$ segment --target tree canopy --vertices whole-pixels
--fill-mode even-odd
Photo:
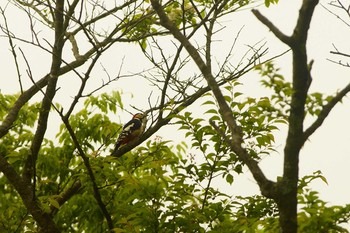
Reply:
[[[312,72],[313,58],[309,58],[307,48],[308,32],[318,0],[303,0],[294,30],[289,37],[257,9],[279,3],[275,0],[256,1],[226,0],[179,0],[161,1],[157,0],[99,1],[67,0],[45,1],[8,0],[0,5],[2,43],[6,42],[12,57],[12,76],[8,77],[11,88],[15,87],[17,93],[10,93],[8,87],[0,87],[0,232],[279,232],[349,232],[344,225],[350,218],[350,205],[332,206],[320,198],[320,194],[309,186],[316,179],[328,183],[320,170],[303,177],[299,176],[299,154],[305,143],[321,126],[330,113],[350,91],[350,83],[331,95],[308,91],[313,79]],[[289,48],[279,54],[270,54],[267,45],[258,38],[257,43],[243,47],[237,42],[241,31],[241,26],[228,38],[220,39],[229,19],[239,12],[252,9],[252,14]],[[123,121],[117,120],[122,112],[143,111],[148,117],[147,129],[139,138],[111,155],[115,141],[123,126]],[[276,152],[275,136],[280,127],[287,129],[282,176],[268,179],[260,165],[261,159]],[[237,176],[243,173],[251,173],[261,193],[251,196],[234,196],[217,186],[233,184]],[[249,73],[259,77],[258,83],[268,94],[258,97],[242,92],[240,87],[245,85],[244,78]],[[292,53],[292,80],[286,80],[275,59],[287,53]],[[169,140],[166,133],[161,137],[157,133],[170,127],[177,129],[184,137],[175,143]],[[124,67],[124,54],[135,54],[132,66]],[[340,0],[329,5],[341,11],[348,9]],[[130,85],[138,102],[128,102]],[[347,59],[348,55],[335,47],[333,54]],[[21,27],[17,27],[18,17],[25,20]],[[222,48],[224,39],[230,42],[230,46]],[[339,65],[350,67],[343,59]]]

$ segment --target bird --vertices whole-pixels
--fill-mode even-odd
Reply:
[[[117,150],[119,150],[121,147],[126,145],[132,142],[140,137],[144,131],[146,126],[146,121],[147,119],[145,114],[141,113],[137,113],[135,114],[134,114],[131,120],[124,125],[122,130],[118,137],[118,138],[115,144],[115,148],[112,154],[115,154]]]

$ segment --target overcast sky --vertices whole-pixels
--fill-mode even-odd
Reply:
[[[348,186],[350,174],[350,150],[349,146],[350,140],[350,102],[348,97],[336,107],[324,124],[310,139],[305,145],[300,155],[300,176],[308,175],[320,169],[328,181],[328,185],[316,180],[311,187],[320,192],[321,198],[333,205],[350,203],[350,190]],[[320,5],[318,5],[313,18],[309,34],[308,47],[308,57],[315,60],[312,71],[313,81],[310,91],[332,94],[350,82],[350,68],[345,68],[330,62],[327,58],[337,60],[341,59],[330,54],[334,44],[345,52],[350,53],[349,41],[350,35],[350,28],[332,15]],[[226,30],[227,36],[232,36],[232,30],[236,32],[245,24],[238,42],[242,45],[251,44],[264,39],[269,47],[270,57],[282,52],[288,48],[280,42],[247,10],[234,15],[226,24],[230,30]],[[280,0],[279,4],[272,6],[268,9],[260,7],[262,13],[284,32],[289,35],[291,34],[297,18],[301,0],[295,1]],[[13,93],[18,92],[18,83],[11,53],[8,50],[8,44],[6,38],[0,38],[0,47],[1,59],[0,68],[2,72],[0,79],[0,89],[2,93]],[[275,155],[264,158],[261,164],[268,177],[275,180],[277,175],[281,175],[283,158],[283,150],[285,139],[285,130],[281,129],[277,134],[276,144],[280,153]],[[123,100],[135,104],[143,102],[143,108],[147,108],[147,102],[144,97],[149,95],[141,85],[123,83],[113,84],[104,91],[115,89],[124,91],[127,95]],[[35,49],[23,46],[23,50],[30,53],[30,62],[36,77],[41,78],[49,69],[49,64],[44,62],[50,55],[44,55]],[[252,195],[258,193],[258,188],[253,179],[250,175],[244,175],[237,179],[235,183],[228,189],[235,194],[242,195]],[[255,94],[261,90],[258,86],[258,78],[252,74],[242,78],[240,81],[245,84],[244,89],[247,93]],[[281,68],[281,73],[290,80],[291,75],[291,56],[288,54],[275,62],[276,66]],[[121,49],[128,50],[123,69],[126,70],[135,68],[135,60],[140,59],[130,44]],[[19,20],[16,14],[8,15],[8,19],[18,34],[28,29],[27,19]],[[119,69],[115,64],[118,57],[114,54],[110,54],[110,59],[103,65],[108,69]],[[58,97],[65,101],[71,101],[74,91],[74,87],[72,93],[59,92]],[[168,128],[159,132],[165,139],[172,138],[176,141],[178,138],[168,134]],[[75,81],[67,78],[66,83],[61,85],[74,86]],[[121,116],[121,121],[127,120],[130,116],[126,114]],[[31,85],[30,80],[26,79],[26,87]],[[99,85],[102,81],[97,79],[94,85]],[[321,1],[322,5],[327,6],[327,1]],[[131,92],[135,98],[130,99]],[[100,73],[101,78],[106,74]],[[37,100],[42,98],[38,95]],[[311,123],[307,121],[306,126]]]

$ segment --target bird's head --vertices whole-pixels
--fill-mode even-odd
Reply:
[[[133,115],[133,119],[143,119],[146,115],[142,113],[137,113]]]

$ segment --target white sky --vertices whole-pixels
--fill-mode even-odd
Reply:
[[[321,170],[328,181],[328,185],[316,180],[311,187],[320,192],[321,198],[333,205],[350,203],[350,190],[347,185],[350,174],[350,150],[348,144],[350,140],[349,132],[350,128],[350,102],[347,96],[343,103],[337,106],[323,125],[310,139],[305,145],[300,155],[300,176],[308,175],[317,170]],[[316,60],[312,69],[313,81],[310,91],[332,94],[350,82],[350,68],[345,68],[330,62],[325,59],[330,58],[337,60],[341,59],[329,53],[333,43],[345,52],[350,53],[349,43],[350,33],[350,28],[341,22],[318,4],[313,18],[309,34],[308,47],[308,58]],[[249,11],[241,11],[225,22],[228,28],[222,36],[233,37],[244,24],[245,26],[238,41],[240,46],[252,44],[262,39],[266,40],[269,47],[270,56],[283,52],[287,47],[276,39]],[[117,73],[120,66],[120,59],[125,56],[123,71],[137,72],[150,67],[147,63],[143,66],[138,50],[134,45],[118,45],[116,49],[109,53],[103,64],[110,73]],[[280,3],[267,9],[260,7],[262,13],[284,32],[290,36],[298,15],[301,0],[295,1],[280,0]],[[17,77],[14,69],[12,56],[8,49],[8,44],[6,38],[0,38],[1,68],[0,87],[1,93],[14,93],[19,91]],[[120,80],[103,91],[109,91],[113,89],[121,90],[129,94],[123,99],[127,108],[128,102],[141,108],[147,109],[147,98],[149,94],[142,84],[135,85],[135,80]],[[285,139],[285,131],[281,130],[278,134],[276,142],[281,153],[264,158],[261,164],[267,176],[275,181],[277,175],[281,175],[283,158],[283,150]],[[26,51],[34,74],[38,79],[48,72],[49,64],[45,62],[50,56],[28,46],[20,46]],[[258,188],[253,179],[249,174],[238,177],[232,186],[227,187],[228,191],[238,195],[252,195],[258,193]],[[64,102],[71,101],[78,83],[76,78],[69,75],[61,81],[62,88],[59,92],[57,98]],[[16,30],[16,35],[23,34],[28,30],[27,17],[19,21],[17,13],[7,14],[10,26]],[[244,83],[245,92],[255,95],[261,91],[256,74],[251,74],[239,80]],[[276,66],[281,68],[282,73],[290,81],[291,75],[291,57],[289,53],[275,62]],[[161,135],[165,139],[171,139],[182,142],[176,129],[169,127],[160,131],[157,135]],[[90,88],[101,84],[101,79],[107,76],[101,72],[94,75],[98,76],[95,83],[90,83]],[[126,121],[130,116],[126,113],[122,113],[119,120],[117,117],[115,121]],[[225,53],[227,49],[219,43],[217,52]],[[26,88],[32,84],[23,72],[23,76],[26,81]],[[38,95],[35,100],[39,100],[43,97]],[[139,62],[135,71],[135,61]],[[322,1],[323,5],[327,5],[327,1]],[[131,92],[134,98],[130,99]],[[1,17],[0,22],[4,22]]]

